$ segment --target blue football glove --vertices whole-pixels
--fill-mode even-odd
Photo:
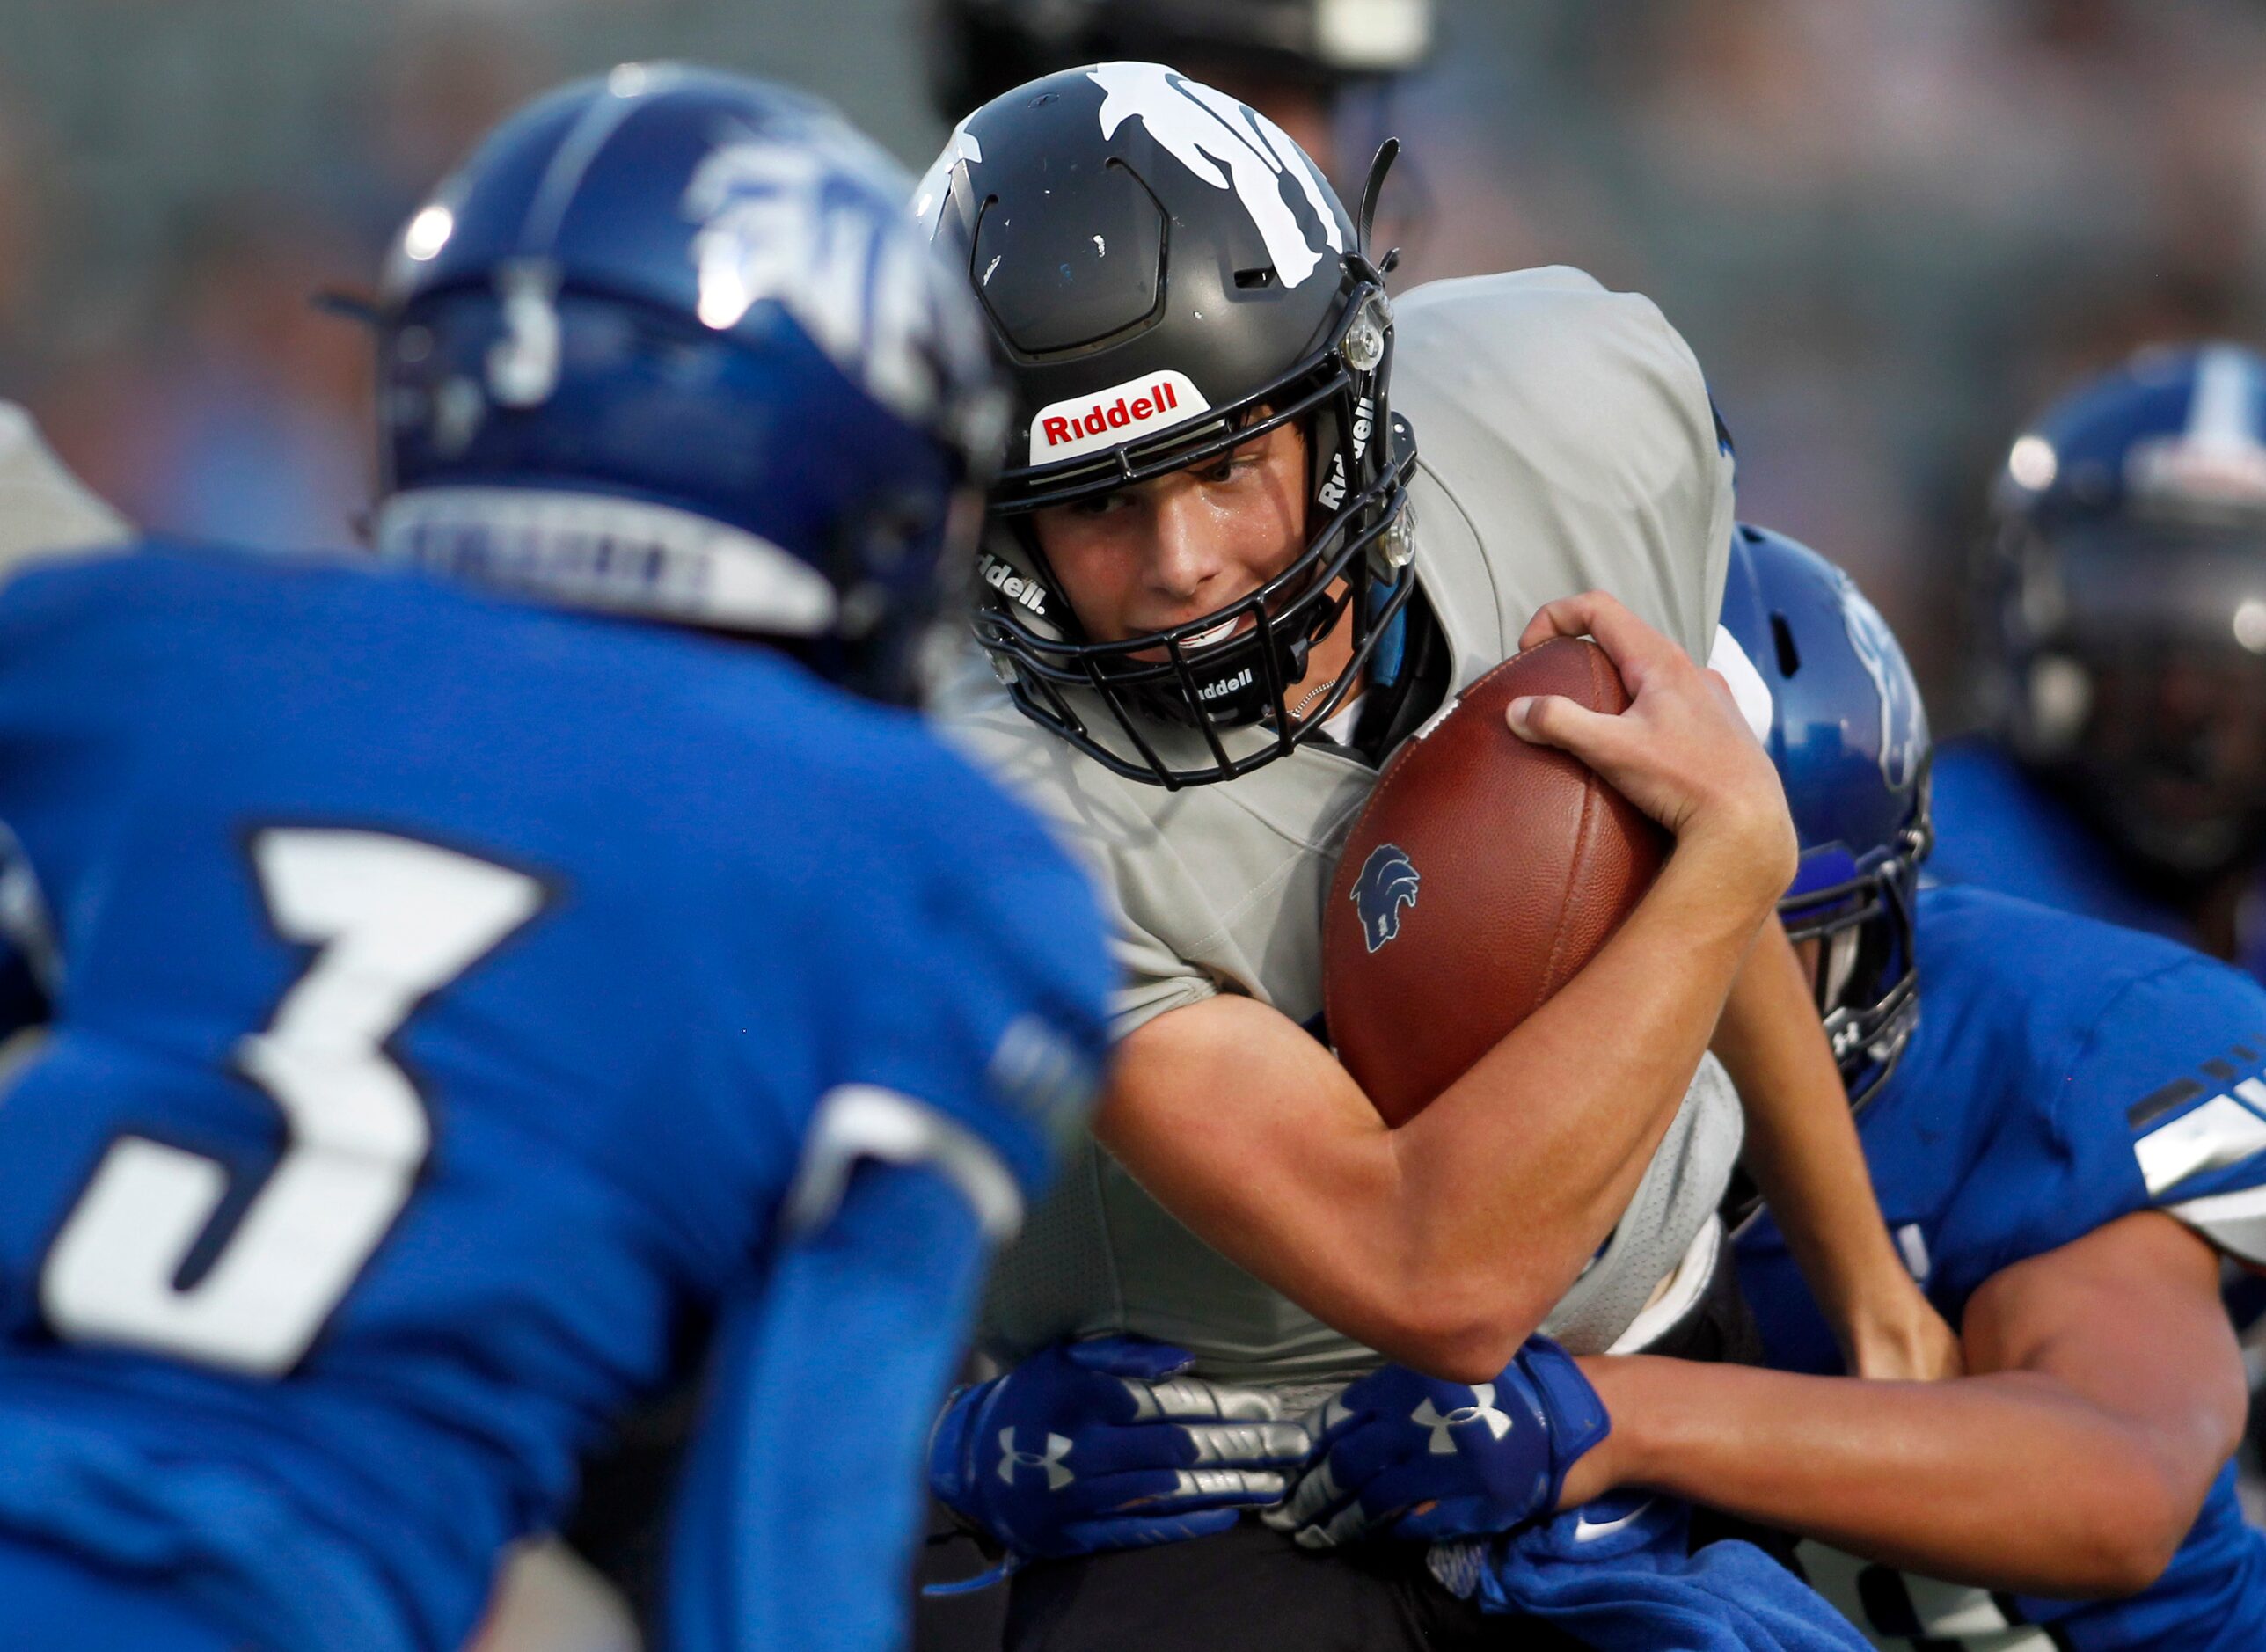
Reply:
[[[1108,1337],[1045,1348],[1002,1377],[963,1390],[952,1398],[932,1438],[929,1485],[939,1500],[1017,1557],[1059,1557],[1167,1542],[1227,1529],[1243,1508],[1278,1502],[1312,1443],[1300,1423],[1284,1421],[1273,1394],[1180,1376],[1194,1361],[1184,1349],[1137,1339]]]
[[[1494,1383],[1468,1387],[1389,1365],[1354,1383],[1323,1407],[1316,1423],[1317,1455],[1283,1507],[1266,1515],[1267,1523],[1310,1549],[1337,1546],[1373,1532],[1427,1544],[1507,1531],[1553,1510],[1568,1469],[1611,1431],[1603,1405],[1570,1356],[1547,1338],[1534,1337]]]

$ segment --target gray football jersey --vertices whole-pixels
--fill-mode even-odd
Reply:
[[[1579,271],[1552,268],[1429,284],[1398,300],[1393,407],[1412,423],[1420,455],[1413,491],[1416,580],[1446,639],[1458,689],[1510,655],[1531,615],[1547,600],[1593,588],[1609,590],[1703,662],[1714,639],[1732,529],[1732,472],[1697,362],[1649,300],[1609,291]],[[1174,791],[1120,778],[1016,712],[983,661],[973,660],[942,701],[947,732],[1046,814],[1114,895],[1120,1036],[1159,1014],[1223,991],[1244,992],[1306,1024],[1321,1011],[1321,912],[1339,848],[1378,771],[1344,749],[1312,743],[1232,782]],[[983,1327],[988,1347],[1008,1358],[1058,1337],[1121,1330],[1181,1344],[1196,1354],[1198,1373],[1223,1380],[1309,1383],[1371,1368],[1379,1357],[1320,1322],[1193,1235],[1089,1138],[995,1270]],[[1712,1061],[1704,1066],[1614,1237],[1546,1326],[1581,1350],[1612,1346],[1688,1255],[1699,1256],[1740,1143],[1736,1095]],[[1169,762],[1202,761],[1200,735],[1159,726],[1145,730]]]
[[[12,404],[0,401],[0,577],[25,557],[45,552],[83,550],[125,543],[134,536],[127,521],[90,493],[52,456],[26,413]]]

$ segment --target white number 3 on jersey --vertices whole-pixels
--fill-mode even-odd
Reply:
[[[311,965],[284,994],[268,1028],[239,1042],[237,1065],[280,1107],[288,1128],[288,1147],[208,1269],[186,1290],[175,1281],[227,1192],[230,1172],[216,1159],[135,1136],[114,1141],[58,1235],[42,1274],[42,1305],[53,1327],[72,1340],[126,1344],[251,1373],[282,1374],[304,1354],[405,1204],[430,1147],[430,1121],[414,1085],[383,1048],[420,1002],[457,978],[541,910],[545,891],[534,877],[421,842],[357,829],[267,829],[254,836],[250,852],[271,924],[284,940],[318,947]]]

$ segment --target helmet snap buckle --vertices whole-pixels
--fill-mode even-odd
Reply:
[[[1341,357],[1354,371],[1365,374],[1375,371],[1384,360],[1385,331],[1390,323],[1390,312],[1381,295],[1372,295],[1357,311],[1340,345]]]
[[[1377,552],[1385,567],[1396,574],[1408,566],[1413,559],[1414,549],[1415,509],[1412,502],[1404,501],[1394,519],[1385,527],[1377,542]]]

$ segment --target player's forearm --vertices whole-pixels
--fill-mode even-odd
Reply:
[[[1707,857],[1673,855],[1652,891],[1593,961],[1427,1109],[1389,1137],[1400,1169],[1397,1191],[1415,1277],[1459,1279],[1471,1294],[1484,1349],[1473,1363],[1501,1367],[1574,1281],[1621,1217],[1685,1093],[1761,914],[1727,893]]]
[[[1792,946],[1775,917],[1765,924],[1731,989],[1712,1044],[1739,1090],[1748,1125],[1743,1162],[1758,1184],[1853,1371],[1867,1375],[1931,1378],[1954,1370],[1955,1344],[1904,1269],[1882,1221],[1839,1072],[1818,1021],[1809,987]]]
[[[1391,1130],[1342,1066],[1293,1022],[1266,1005],[1228,993],[1158,1016],[1121,1042],[1110,1093],[1093,1125],[1097,1140],[1169,1211],[1210,1245],[1326,1323],[1402,1363],[1451,1380],[1485,1382],[1500,1371],[1582,1271],[1622,1214],[1693,1077],[1732,977],[1776,893],[1729,855],[1678,848],[1648,896],[1589,965],[1414,1121]]]
[[[1568,1480],[1568,1504],[1614,1485],[1640,1485],[1696,1500],[1902,1568],[1993,1589],[2046,1595],[2102,1596],[2134,1592],[2155,1579],[2194,1517],[2200,1500],[2175,1483],[2144,1430],[2074,1394],[2051,1377],[2014,1371],[1942,1383],[1877,1383],[1634,1356],[1582,1362],[1614,1419],[1611,1442]]]

